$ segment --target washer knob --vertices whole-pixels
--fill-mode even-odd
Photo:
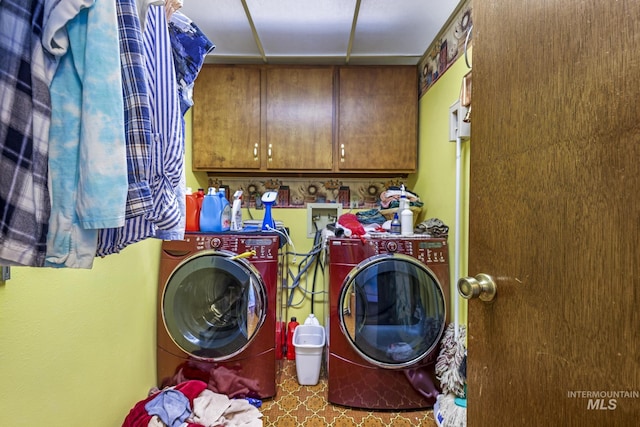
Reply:
[[[216,249],[220,248],[222,245],[222,240],[218,237],[214,237],[210,240],[210,244],[211,248]]]
[[[386,249],[390,252],[395,252],[399,249],[398,248],[397,242],[393,241],[389,241],[386,245]]]

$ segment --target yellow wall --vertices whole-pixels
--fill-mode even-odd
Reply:
[[[466,324],[466,301],[458,297],[455,288],[454,260],[456,235],[455,222],[456,142],[449,142],[449,108],[459,97],[462,79],[469,71],[463,56],[454,63],[420,99],[419,108],[419,172],[409,179],[409,183],[424,202],[426,211],[425,218],[440,218],[449,228],[448,242],[450,254],[451,309],[453,314],[453,298],[458,298],[461,322]],[[470,140],[462,144],[461,165],[462,174],[461,183],[460,247],[460,276],[465,276],[467,271],[468,225],[468,193]],[[452,313],[450,320],[455,319]]]
[[[96,260],[92,270],[11,267],[11,279],[0,285],[0,426],[51,426],[56,427],[86,425],[101,427],[119,426],[134,403],[144,397],[155,381],[155,316],[156,284],[159,261],[159,242],[150,240],[129,247],[119,254]]]
[[[155,386],[155,313],[160,241],[150,239],[127,248],[119,254],[95,260],[93,270],[12,267],[10,280],[0,285],[0,425],[45,425],[53,427],[88,425],[95,427],[111,427],[119,425],[134,404],[145,397],[150,387]],[[448,142],[448,109],[458,96],[460,80],[467,70],[463,60],[458,60],[420,100],[420,171],[408,181],[425,202],[428,217],[438,217],[450,226],[450,244],[453,249],[455,165],[455,144]],[[306,237],[306,209],[274,209],[274,218],[283,221],[290,229],[294,244],[289,250],[304,253],[308,252],[313,241]],[[186,157],[187,185],[195,188],[207,186],[206,173],[191,174],[191,151],[188,142]],[[307,299],[302,307],[290,309],[288,315],[303,321],[311,310]],[[320,300],[314,313],[322,321],[324,317]],[[295,270],[294,259],[291,255],[289,267]],[[468,175],[468,161],[464,161],[465,176]],[[255,217],[261,217],[264,211],[253,211]],[[468,159],[468,142],[463,157]],[[192,118],[187,114],[187,130]],[[318,279],[317,286],[322,287],[323,281]],[[466,258],[462,270],[466,272]],[[188,130],[187,141],[192,139]]]

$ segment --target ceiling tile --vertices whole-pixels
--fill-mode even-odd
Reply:
[[[356,0],[281,0],[277,1],[261,0],[247,0],[247,4],[266,55],[271,56],[345,56],[348,47],[349,37],[355,9]]]
[[[207,36],[216,46],[212,53],[214,55],[238,57],[261,57],[243,7],[241,0],[184,0],[181,12],[192,20]]]
[[[267,61],[271,63],[293,62],[300,63],[346,63],[347,59],[351,29],[357,0],[244,0],[252,18]],[[402,63],[416,64],[455,10],[461,0],[361,0],[355,34],[348,64]],[[224,62],[229,63],[264,62],[243,5],[243,0],[184,0],[181,12],[194,21],[217,47],[208,55],[207,62]]]
[[[422,56],[457,5],[458,0],[362,0],[360,8],[352,51],[352,56]]]

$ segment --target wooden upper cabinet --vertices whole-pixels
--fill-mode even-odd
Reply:
[[[220,66],[204,64],[196,81],[193,94],[192,163],[195,170],[232,170],[241,169],[250,170],[261,169],[261,70],[257,67]]]
[[[418,76],[416,66],[373,66],[227,65],[206,64],[202,67],[194,87],[192,146],[194,170],[229,173],[246,172],[269,174],[286,173],[403,174],[415,172],[417,168],[417,116]]]
[[[339,74],[339,93],[337,153],[339,171],[385,172],[413,173],[417,168],[418,76],[416,66],[363,67],[340,67]]]
[[[334,110],[333,91],[334,69],[330,67],[317,68],[309,67],[280,67],[266,69],[266,121],[267,170],[301,171],[331,171],[333,166],[332,154],[333,140],[333,124]]]

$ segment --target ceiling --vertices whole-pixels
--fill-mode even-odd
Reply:
[[[388,64],[417,64],[458,6],[460,0],[184,0],[180,11],[193,21],[216,46],[204,62],[210,63],[281,63],[377,65]]]

